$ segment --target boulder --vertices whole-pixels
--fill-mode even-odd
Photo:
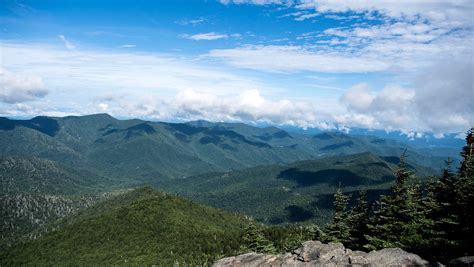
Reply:
[[[376,251],[372,251],[368,253],[366,258],[369,263],[375,263],[382,266],[394,266],[392,265],[401,266],[428,266],[429,262],[423,259],[417,255],[412,253],[409,253],[399,248],[388,248]]]
[[[471,267],[474,266],[474,256],[465,256],[461,257],[454,259],[449,262],[448,266],[453,266],[457,267],[458,266],[467,266]]]
[[[293,253],[289,253],[282,255],[272,255],[252,253],[243,254],[238,256],[230,257],[219,260],[212,266],[217,267],[237,266],[241,267],[266,266],[291,266],[293,267],[306,266],[324,267],[351,266],[429,266],[429,262],[415,254],[409,253],[399,248],[389,248],[371,252],[353,251],[344,247],[343,244],[333,242],[326,244],[316,241],[308,241],[303,243],[301,248],[296,249]]]

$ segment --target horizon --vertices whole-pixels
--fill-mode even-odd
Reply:
[[[0,69],[0,116],[15,118],[30,118],[38,115],[59,116],[106,113],[118,118],[137,118],[150,121],[185,122],[198,120],[330,130],[366,129],[399,132],[417,137],[432,134],[437,137],[453,134],[463,134],[474,125],[473,50],[472,46],[474,2],[465,0],[452,3],[448,1],[402,2],[398,4],[387,2],[350,2],[307,0],[246,0],[194,1],[161,1],[157,3],[121,1],[96,3],[92,1],[61,3],[50,1],[5,1],[0,10],[0,42],[2,62]]]
[[[348,135],[361,136],[371,136],[396,140],[400,137],[402,142],[410,142],[420,140],[424,140],[428,143],[428,140],[440,142],[444,141],[449,143],[439,143],[438,146],[453,146],[453,141],[457,147],[463,144],[465,137],[465,133],[447,133],[441,136],[431,133],[425,133],[422,135],[418,135],[396,130],[390,131],[374,129],[360,128],[340,128],[336,127],[331,129],[307,128],[302,128],[297,126],[269,124],[265,123],[257,123],[237,121],[214,121],[202,119],[192,120],[170,121],[172,120],[148,120],[135,117],[126,117],[114,116],[108,113],[91,113],[93,114],[72,115],[56,116],[40,115],[24,117],[16,117],[0,116],[0,118],[6,118],[10,120],[30,120],[39,117],[43,117],[61,119],[69,117],[87,117],[104,115],[120,121],[133,120],[140,120],[144,122],[176,124],[187,124],[195,122],[204,122],[214,124],[241,124],[262,129],[271,128],[275,128],[279,130],[291,133],[310,134],[308,135],[327,133],[340,133]]]

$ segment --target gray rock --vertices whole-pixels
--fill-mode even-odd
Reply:
[[[448,266],[470,266],[468,267],[474,266],[474,256],[464,256],[462,257],[461,257],[454,259],[449,262]]]
[[[423,259],[417,255],[412,253],[409,253],[399,248],[388,248],[380,250],[368,252],[367,259],[369,263],[373,263],[382,266],[428,266],[429,262]]]
[[[303,246],[295,251],[298,260],[305,262],[312,262],[328,263],[332,262],[337,263],[349,263],[348,258],[345,254],[345,249],[342,243],[336,243],[332,242],[328,244],[324,244],[318,241],[308,241],[303,243]]]
[[[282,255],[269,255],[253,253],[249,253],[233,257],[225,258],[218,261],[212,266],[216,267],[239,266],[243,267],[264,266],[286,266],[290,267],[309,266],[321,267],[354,266],[427,266],[430,263],[415,254],[409,253],[399,248],[390,248],[368,253],[360,251],[354,251],[347,249],[340,243],[334,243],[324,244],[318,241],[308,241],[303,243],[302,247],[297,249],[293,253],[289,253]]]

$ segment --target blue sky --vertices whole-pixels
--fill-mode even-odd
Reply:
[[[121,117],[136,117],[153,120],[180,121],[203,119],[215,121],[238,121],[330,129],[357,127],[402,131],[409,133],[433,132],[439,135],[450,132],[463,132],[474,124],[472,48],[474,7],[472,1],[365,1],[309,0],[135,1],[19,1],[1,0],[0,11],[1,70],[0,77],[0,116],[65,115],[104,112]]]

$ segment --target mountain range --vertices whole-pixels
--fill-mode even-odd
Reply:
[[[339,132],[300,133],[273,127],[258,127],[240,123],[219,123],[204,121],[181,123],[154,122],[135,119],[120,120],[104,113],[85,116],[51,117],[41,116],[26,120],[0,118],[0,211],[2,215],[1,240],[0,247],[5,248],[30,239],[40,239],[52,229],[61,229],[70,223],[52,224],[59,220],[72,220],[76,223],[95,216],[89,211],[82,215],[82,211],[105,205],[110,208],[107,215],[101,210],[96,216],[117,216],[115,204],[106,201],[117,195],[128,194],[129,190],[146,185],[210,206],[253,217],[260,222],[271,224],[304,223],[326,224],[331,215],[333,193],[339,185],[354,198],[359,190],[366,189],[370,200],[387,191],[393,181],[400,154],[407,150],[409,167],[421,177],[437,174],[447,156],[457,159],[457,155],[450,152],[452,148],[410,145],[394,140],[374,136],[346,134]],[[73,229],[66,227],[63,234],[55,237],[69,244],[65,236],[74,235]],[[152,193],[145,190],[140,193],[152,198],[163,193]],[[14,249],[15,253],[7,256],[16,258],[20,250]],[[38,241],[30,250],[45,243]],[[135,259],[137,263],[152,262]],[[167,201],[181,201],[166,197]],[[118,263],[101,259],[101,262]]]
[[[289,163],[300,160],[316,159],[331,156],[370,152],[381,157],[398,157],[402,151],[402,147],[406,147],[410,156],[408,161],[425,167],[438,168],[446,156],[442,157],[426,148],[422,150],[393,140],[367,136],[348,135],[337,132],[322,133],[315,135],[292,133],[273,127],[260,128],[240,123],[214,123],[203,121],[184,123],[175,123],[153,122],[138,120],[118,120],[106,114],[97,114],[79,117],[72,116],[60,118],[50,117],[36,117],[30,120],[13,120],[6,118],[0,118],[0,156],[34,157],[54,161],[79,172],[90,172],[95,182],[109,186],[142,184],[176,178],[181,178],[214,171],[224,171],[239,170],[260,165]]]

